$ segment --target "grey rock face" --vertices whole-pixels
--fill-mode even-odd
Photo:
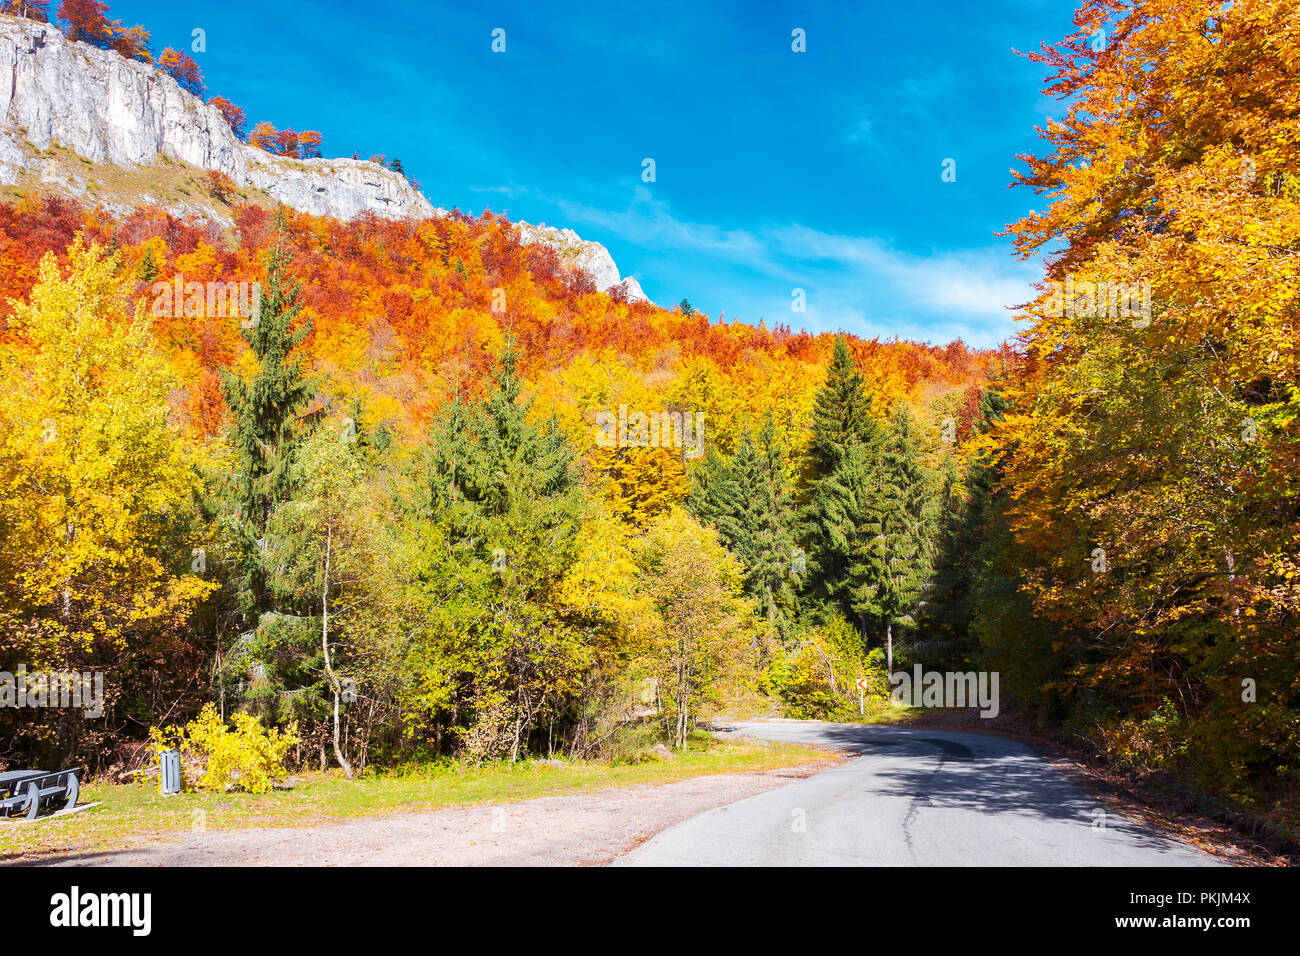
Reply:
[[[629,302],[649,301],[638,281],[635,277],[627,277],[617,284],[622,290],[625,298]]]
[[[20,146],[23,140],[40,151],[58,144],[97,164],[150,165],[161,155],[228,175],[239,187],[253,186],[299,210],[346,219],[366,210],[390,217],[427,217],[435,214],[434,208],[403,176],[374,164],[358,160],[296,159],[274,156],[239,140],[217,109],[191,95],[165,73],[114,53],[67,40],[55,26],[11,17],[0,17],[0,76],[12,78],[9,84],[0,83],[0,181],[12,183],[41,163]]]
[[[607,291],[621,285],[629,301],[648,301],[636,278],[621,279],[617,266],[606,248],[600,243],[581,239],[573,230],[519,222],[518,227],[521,242],[549,245],[556,250],[563,264],[585,270],[592,276],[596,286],[601,291]]]

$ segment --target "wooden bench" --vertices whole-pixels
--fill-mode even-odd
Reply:
[[[55,773],[47,773],[40,771],[24,772],[20,774],[6,774],[6,779],[0,787],[0,816],[14,816],[25,813],[27,820],[35,820],[43,807],[59,804],[58,809],[75,807],[79,792],[79,768],[71,768]]]

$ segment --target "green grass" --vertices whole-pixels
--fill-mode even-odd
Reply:
[[[262,795],[238,793],[189,793],[164,798],[152,787],[90,783],[83,788],[79,802],[100,805],[65,817],[27,823],[0,819],[0,859],[10,860],[107,849],[183,835],[201,823],[208,830],[329,824],[365,816],[465,804],[511,802],[551,795],[589,791],[612,786],[666,783],[698,775],[766,770],[832,760],[834,756],[824,751],[787,744],[762,744],[693,738],[691,751],[641,763],[618,764],[577,762],[557,767],[534,761],[478,766],[456,763],[413,768],[405,772],[368,773],[349,783],[339,772],[305,774],[290,788]]]
[[[16,184],[0,187],[0,201],[18,200],[50,190],[42,178],[46,173],[70,184],[68,189],[59,188],[54,191],[69,191],[74,194],[84,189],[93,202],[116,203],[132,208],[139,203],[141,195],[148,194],[161,204],[197,201],[218,210],[222,204],[209,196],[202,179],[208,171],[158,153],[156,164],[144,166],[97,165],[55,142],[43,151],[25,142],[21,145],[30,155],[42,157],[45,161],[42,170],[24,173]],[[267,193],[248,187],[237,192],[241,198],[265,208],[274,208],[275,203]]]
[[[865,714],[859,714],[856,707],[841,720],[845,723],[864,724],[890,724],[905,725],[919,719],[925,712],[923,708],[918,708],[903,704],[895,704],[890,699],[870,698],[865,701]]]
[[[844,707],[829,714],[817,712],[809,713],[790,708],[782,708],[779,714],[772,714],[770,708],[764,709],[737,707],[727,711],[727,719],[741,721],[750,720],[759,721],[771,719],[775,717],[797,719],[814,719],[843,724],[874,724],[906,726],[917,721],[931,711],[902,704],[895,704],[886,698],[866,698],[864,712],[860,715],[856,699],[851,707]]]

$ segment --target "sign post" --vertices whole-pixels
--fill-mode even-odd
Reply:
[[[863,678],[860,678],[856,680],[856,685],[859,690],[860,715],[864,715],[865,711],[864,706],[864,696],[867,685],[867,679]]]

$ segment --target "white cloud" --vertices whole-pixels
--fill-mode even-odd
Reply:
[[[794,260],[833,262],[846,271],[854,271],[888,284],[900,306],[923,306],[936,310],[955,310],[972,317],[1007,319],[1006,308],[1030,299],[1030,284],[1038,273],[1034,266],[1013,260],[1006,251],[997,248],[953,251],[926,256],[897,252],[878,240],[820,232],[796,225],[772,232],[777,247]]]
[[[1039,267],[1013,259],[1008,248],[999,246],[921,254],[901,252],[879,239],[824,232],[798,225],[735,230],[679,219],[644,187],[638,184],[627,209],[611,210],[533,193],[533,197],[559,208],[568,224],[588,238],[581,227],[593,227],[660,258],[665,250],[699,254],[695,266],[707,275],[709,261],[731,263],[761,278],[756,280],[713,273],[711,288],[687,290],[688,298],[720,301],[731,316],[757,322],[758,316],[817,331],[841,328],[870,336],[910,338],[938,342],[960,337],[974,345],[993,346],[1014,332],[1013,306],[1029,300]],[[792,288],[806,289],[807,313],[789,313]],[[625,271],[635,263],[619,263]]]

